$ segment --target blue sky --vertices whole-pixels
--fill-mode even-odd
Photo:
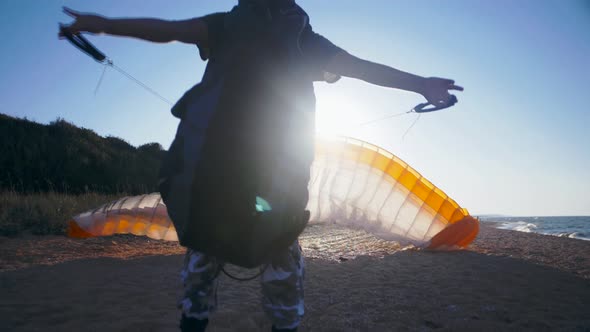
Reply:
[[[315,30],[355,55],[421,75],[453,78],[465,88],[456,106],[446,111],[424,115],[402,140],[402,136],[416,116],[408,115],[365,126],[357,124],[387,115],[405,111],[423,101],[419,95],[369,85],[359,81],[344,79],[334,85],[316,84],[318,129],[355,137],[383,147],[405,160],[474,214],[493,213],[516,215],[590,215],[590,132],[590,111],[586,101],[590,85],[590,2],[581,0],[559,1],[461,1],[325,0],[302,0],[298,3],[309,13]],[[112,17],[135,16],[181,19],[229,9],[237,1],[205,0],[177,0],[173,2],[149,0],[107,1],[60,1],[10,0],[0,2],[0,10],[4,15],[0,23],[2,50],[0,54],[0,112],[45,123],[60,117],[101,134],[118,136],[135,145],[156,141],[167,147],[173,138],[178,121],[170,115],[168,106],[116,72],[108,70],[96,97],[94,91],[102,70],[101,66],[65,42],[56,40],[57,23],[71,20],[60,11],[63,5]],[[205,65],[199,58],[194,46],[173,43],[165,45],[105,36],[90,36],[90,40],[124,69],[169,99],[175,100],[200,79]]]

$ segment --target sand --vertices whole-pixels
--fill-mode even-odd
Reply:
[[[474,331],[543,331],[547,330],[590,331],[590,241],[562,238],[483,227],[477,240],[467,250],[450,252],[429,252],[402,248],[395,244],[379,240],[365,233],[331,226],[311,226],[300,239],[306,256],[306,314],[300,331]],[[184,251],[178,244],[131,236],[79,240],[56,236],[25,236],[18,238],[0,238],[0,331],[177,331],[179,314],[175,307],[180,291],[179,273]],[[212,316],[209,331],[269,331],[271,326],[260,308],[258,281],[238,282],[222,276],[219,293],[220,309]],[[231,270],[245,276],[252,271]]]

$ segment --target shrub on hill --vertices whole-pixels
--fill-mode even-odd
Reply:
[[[91,130],[78,127],[62,119],[58,119],[47,125],[37,123],[0,114],[0,190],[16,191],[21,193],[44,192],[50,191],[77,194],[91,191],[108,194],[123,192],[134,194],[156,191],[157,177],[162,158],[165,152],[158,143],[149,143],[136,148],[118,137],[102,137]]]

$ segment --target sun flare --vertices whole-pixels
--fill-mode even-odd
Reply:
[[[348,98],[344,96],[328,96],[319,100],[318,99],[316,114],[316,130],[319,134],[326,135],[350,135],[360,121],[362,113],[360,108],[356,102],[352,98]]]

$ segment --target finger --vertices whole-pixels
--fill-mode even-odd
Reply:
[[[447,107],[452,106],[457,102],[457,100],[456,96],[447,93],[445,97],[439,101],[439,103],[442,107],[443,105]]]
[[[63,39],[65,37],[64,32],[64,31],[68,29],[67,26],[61,23],[58,24],[59,27],[58,38]]]
[[[455,81],[451,79],[441,78],[436,78],[439,80],[440,84],[447,85],[452,85],[456,82]]]
[[[448,103],[450,107],[451,106],[455,105],[458,101],[457,97],[454,95],[450,95],[449,99],[447,103]]]
[[[74,24],[68,25],[60,24],[60,35],[64,36],[64,31],[67,32],[72,33],[70,34],[75,35],[79,33],[78,25],[76,23],[72,23]]]
[[[70,16],[74,18],[76,18],[80,16],[80,13],[69,8],[64,6],[63,8],[63,12]]]
[[[449,88],[449,90],[465,91],[464,90],[464,88],[460,86],[452,84]]]

